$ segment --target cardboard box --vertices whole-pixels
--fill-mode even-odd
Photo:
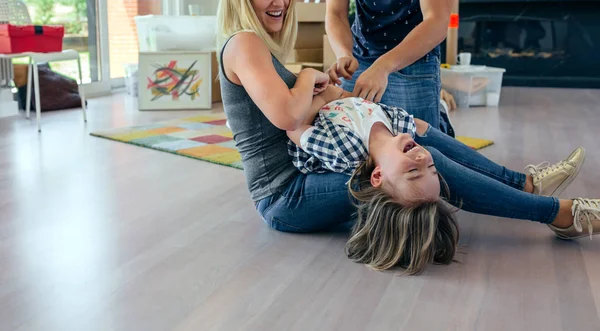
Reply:
[[[221,96],[220,81],[218,80],[219,74],[219,64],[217,60],[217,56],[216,52],[213,52],[212,55],[211,69],[212,75],[211,74],[212,94],[212,103],[218,102],[222,102]]]
[[[298,63],[289,63],[284,65],[286,69],[287,69],[294,74],[298,74],[303,68],[302,69],[302,64]]]
[[[13,80],[16,87],[23,87],[27,85],[28,79],[28,67],[30,67],[26,64],[14,64],[13,66],[14,72],[14,76]]]
[[[295,49],[312,49],[323,48],[323,39],[322,37],[325,33],[325,23],[303,23],[298,25],[298,31]]]
[[[287,63],[308,62],[314,62],[323,63],[323,56],[324,52],[322,48],[316,48],[314,49],[295,49],[291,52],[286,61]]]
[[[323,71],[323,36],[325,33],[325,21],[326,7],[325,3],[309,3],[297,2],[295,5],[298,22],[298,33],[295,48],[288,58],[286,66],[290,71],[297,74],[304,68],[313,68]]]
[[[323,65],[324,64],[320,63],[302,62],[302,68],[312,68],[321,71],[323,71]]]
[[[301,62],[303,63],[289,63],[284,65],[289,71],[295,74],[297,74],[302,70],[306,68],[312,68],[321,71],[323,70],[323,66],[322,63]]]
[[[331,67],[331,65],[337,61],[337,58],[333,51],[329,42],[328,37],[329,36],[325,35],[323,37],[323,65],[325,69],[325,70]]]
[[[299,23],[308,22],[320,22],[325,23],[326,7],[326,3],[300,3],[296,2],[295,6],[297,18]]]

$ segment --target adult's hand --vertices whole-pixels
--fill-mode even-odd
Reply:
[[[353,74],[357,70],[359,65],[357,60],[352,56],[345,56],[338,58],[336,62],[334,62],[326,72],[329,76],[331,82],[337,85],[341,85],[342,83],[340,77],[347,79],[351,79]]]
[[[388,81],[389,71],[376,62],[358,77],[354,88],[353,95],[374,102],[380,102],[383,95],[387,89]]]
[[[320,93],[325,90],[330,81],[330,79],[329,75],[320,71],[311,68],[307,68],[302,71],[309,71],[314,75],[315,85],[314,83],[313,95],[319,94]]]
[[[450,111],[454,110],[457,108],[457,104],[456,103],[453,96],[445,90],[443,89],[441,89],[441,99],[445,101]]]

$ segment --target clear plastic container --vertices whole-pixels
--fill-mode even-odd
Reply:
[[[125,74],[125,78],[124,76],[126,90],[128,94],[134,97],[138,97],[138,86],[139,82],[138,75],[138,64],[125,64],[124,66]]]
[[[449,69],[441,68],[441,78],[442,88],[452,94],[456,102],[458,107],[463,108],[478,106],[498,107],[501,91],[503,73],[506,69],[474,65],[464,66],[456,65]]]
[[[145,16],[135,16],[135,20],[138,34],[139,52],[145,52],[170,51],[214,51],[216,48],[216,16],[175,16],[147,15]]]

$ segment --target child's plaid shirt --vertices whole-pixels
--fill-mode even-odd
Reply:
[[[367,160],[368,150],[359,135],[349,126],[342,125],[338,122],[334,123],[324,112],[320,111],[314,121],[312,130],[306,140],[306,151],[291,141],[288,142],[288,152],[293,158],[294,165],[303,173],[315,172],[319,173],[331,171],[351,175],[361,162]],[[403,133],[410,133],[414,139],[416,128],[413,116],[408,114],[404,109],[378,104],[374,104],[362,101],[372,107],[379,107],[389,120],[394,136]],[[328,104],[322,108],[335,106],[344,100],[339,100]]]

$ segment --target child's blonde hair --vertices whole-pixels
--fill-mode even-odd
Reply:
[[[237,33],[243,31],[248,31],[256,33],[267,45],[270,51],[281,63],[285,63],[287,57],[295,45],[297,34],[297,21],[295,9],[295,0],[290,0],[283,23],[283,27],[281,31],[271,36],[262,25],[252,5],[251,0],[220,0],[217,13],[217,50],[219,54],[228,38]]]
[[[363,263],[376,270],[385,270],[398,265],[405,269],[406,273],[412,275],[421,273],[429,263],[450,264],[453,260],[456,252],[459,236],[459,230],[451,208],[442,198],[435,201],[425,201],[417,205],[403,206],[395,200],[381,188],[376,188],[371,185],[370,178],[376,164],[371,157],[357,168],[348,184],[350,194],[356,199],[357,211],[357,219],[345,248],[347,256],[355,262]],[[448,188],[444,180],[438,175],[444,189],[443,193],[448,195]]]

